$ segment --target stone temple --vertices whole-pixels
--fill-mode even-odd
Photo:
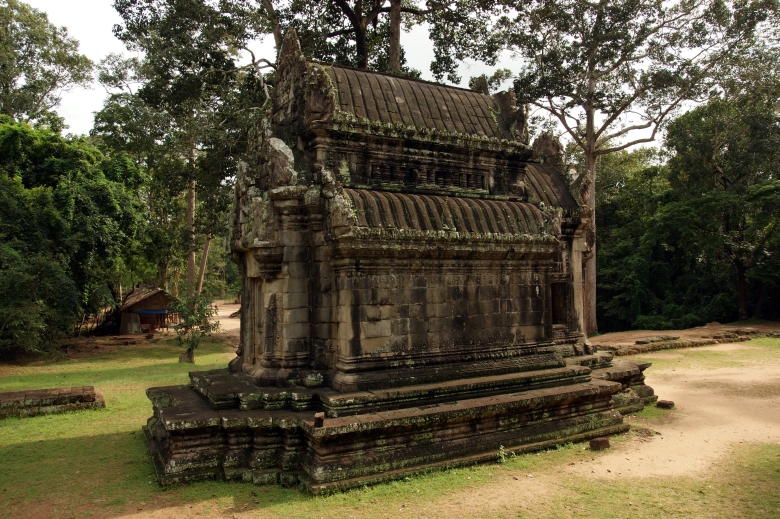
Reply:
[[[144,430],[161,484],[197,479],[216,478],[303,486],[316,494],[386,480],[432,469],[495,460],[499,450],[524,452],[626,431],[620,411],[636,411],[655,398],[641,373],[649,364],[613,361],[610,352],[593,352],[582,330],[582,268],[589,214],[572,194],[555,158],[536,155],[527,140],[526,110],[517,107],[513,93],[488,94],[394,76],[310,62],[303,55],[294,32],[289,31],[280,52],[270,121],[256,131],[237,177],[233,253],[243,278],[240,348],[226,370],[191,373],[191,385],[148,389],[155,411]]]

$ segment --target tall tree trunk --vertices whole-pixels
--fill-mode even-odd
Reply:
[[[197,282],[196,291],[199,295],[201,293],[207,262],[210,245],[211,238],[207,236],[205,242],[202,256],[200,264],[200,269],[198,275]]]
[[[163,289],[168,290],[167,281],[167,277],[168,265],[167,261],[164,263],[158,263],[158,286]]]
[[[595,239],[596,226],[595,217],[595,210],[590,203],[592,218],[588,232],[592,232],[594,237],[591,247],[590,255],[585,263],[584,274],[583,304],[584,312],[585,331],[588,336],[597,333],[598,329],[596,312],[597,296],[597,245]],[[591,185],[590,193],[593,198],[595,194]]]
[[[187,214],[188,228],[188,252],[187,275],[187,282],[190,284],[194,283],[195,279],[195,252],[194,248],[195,234],[194,226],[195,210],[195,181],[193,178],[189,183],[187,202],[188,204]]]
[[[390,0],[390,24],[389,47],[389,67],[390,71],[400,71],[401,67],[401,46],[400,42],[401,22],[401,0]]]
[[[277,55],[281,47],[282,41],[283,36],[281,28],[279,24],[277,15],[272,3],[271,0],[262,0],[262,4],[266,11],[267,11],[268,17],[272,22],[273,26],[272,28],[274,37]]]
[[[194,176],[195,170],[195,145],[191,144],[189,152],[189,163],[191,179],[189,181],[187,201],[188,205],[187,211],[188,231],[188,252],[187,275],[187,281],[189,286],[189,290],[192,290],[195,280],[196,273],[195,268],[195,219],[195,190],[196,184]]]
[[[765,302],[767,294],[767,284],[765,281],[762,285],[760,296],[754,311],[754,318],[758,319],[761,318],[763,306]]]
[[[597,258],[596,249],[596,181],[596,146],[595,123],[595,110],[591,107],[586,105],[586,130],[585,141],[586,147],[584,151],[587,177],[585,181],[589,183],[586,203],[590,212],[591,222],[587,232],[591,233],[591,253],[585,264],[583,298],[585,333],[590,336],[598,331],[596,311],[596,295],[597,279],[596,262]],[[595,91],[595,80],[591,79],[589,83],[589,92]]]
[[[356,50],[358,57],[358,68],[365,69],[368,67],[368,50],[365,27],[359,25],[355,27]]]
[[[744,320],[748,318],[747,296],[746,279],[745,273],[746,269],[743,263],[739,260],[735,260],[734,262],[737,272],[739,307],[739,320]]]

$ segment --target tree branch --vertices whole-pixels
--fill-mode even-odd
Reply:
[[[579,136],[570,127],[566,120],[566,115],[556,110],[551,98],[548,98],[549,107],[535,102],[531,103],[545,110],[550,113],[558,119],[572,138],[574,139],[577,145],[584,149],[585,145]]]
[[[346,29],[332,32],[327,34],[326,37],[327,38],[356,32],[355,31],[354,27],[350,29]]]
[[[273,23],[273,31],[277,52],[281,48],[282,40],[283,35],[279,24],[277,15],[272,3],[271,0],[262,0],[263,6],[269,14],[270,19]]]
[[[355,28],[361,27],[361,20],[359,20],[355,12],[349,5],[345,0],[333,0],[334,3],[339,7]]]

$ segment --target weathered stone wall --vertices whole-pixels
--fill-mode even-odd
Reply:
[[[554,362],[551,358],[538,355],[539,345],[550,345],[550,293],[543,265],[514,262],[446,262],[430,261],[374,261],[340,267],[335,278],[336,288],[335,306],[329,312],[337,332],[334,337],[337,342],[338,360],[334,387],[340,390],[353,390],[457,378],[469,373],[475,376],[527,369]]]

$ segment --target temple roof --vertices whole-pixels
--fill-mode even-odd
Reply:
[[[379,73],[328,65],[326,69],[337,90],[338,109],[372,121],[384,123],[398,123],[419,128],[428,128],[463,134],[471,134],[502,139],[512,139],[507,121],[497,101],[491,96],[464,89]]]
[[[344,189],[352,202],[359,227],[427,231],[449,231],[475,233],[528,234],[541,234],[544,230],[544,219],[540,210],[533,205],[528,203],[441,196],[406,194],[360,189]]]
[[[549,165],[534,163],[527,163],[526,168],[526,183],[529,194],[533,194],[538,201],[543,202],[548,206],[561,208],[565,210],[578,210],[578,205],[571,193],[562,175],[556,169]]]

